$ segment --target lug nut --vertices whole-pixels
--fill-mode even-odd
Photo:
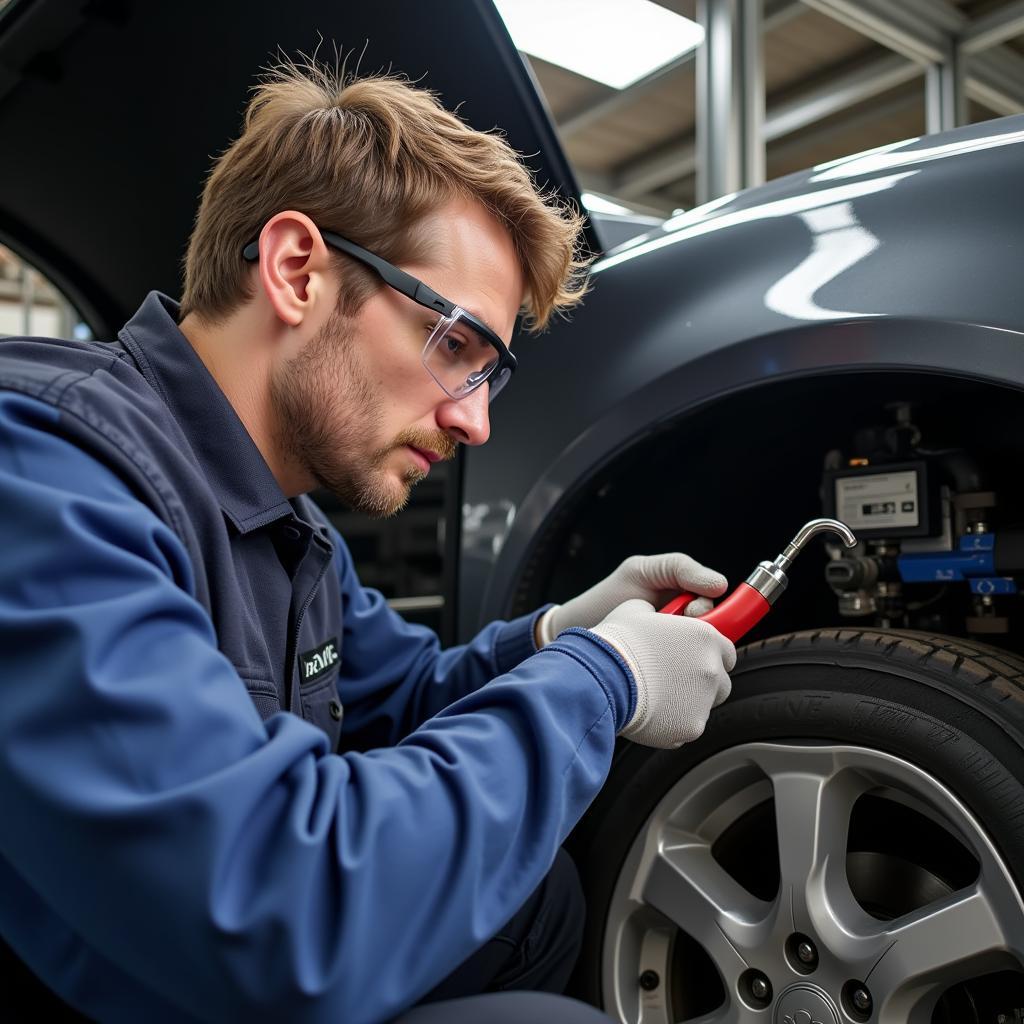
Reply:
[[[790,966],[799,973],[807,975],[815,971],[818,967],[819,955],[813,940],[805,934],[799,933],[793,933],[787,939],[785,945],[785,953]]]
[[[871,1017],[873,1013],[873,1002],[869,991],[864,983],[858,980],[851,979],[843,986],[842,995],[842,1002],[848,1016],[855,1021],[865,1024]]]
[[[756,1010],[763,1009],[769,1005],[773,998],[773,991],[771,983],[768,977],[760,971],[755,969],[748,969],[738,978],[738,993],[747,1005]]]
[[[658,988],[660,984],[660,978],[657,972],[650,970],[644,970],[639,979],[639,985],[645,991],[652,991]]]

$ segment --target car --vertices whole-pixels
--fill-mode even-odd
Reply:
[[[519,339],[521,377],[494,413],[490,449],[465,453],[461,628],[569,597],[635,552],[683,549],[739,581],[783,548],[806,519],[838,515],[861,539],[851,554],[835,538],[793,563],[788,589],[741,650],[731,699],[714,713],[701,740],[669,753],[622,744],[605,787],[571,840],[586,881],[591,920],[578,977],[580,992],[624,1021],[758,1021],[772,1007],[778,1020],[993,1021],[1014,1019],[1022,998],[1022,669],[1017,586],[1021,559],[1024,326],[1016,266],[1024,204],[1017,182],[1024,118],[1010,117],[845,158],[688,212],[598,261],[586,305],[540,340]]]
[[[621,742],[605,787],[567,843],[586,885],[589,922],[572,991],[625,1022],[863,1022],[961,1024],[1019,1020],[1024,1012],[1024,665],[1017,578],[1024,572],[1024,317],[1018,261],[1024,248],[1024,191],[1019,187],[1024,117],[1009,117],[850,156],[686,212],[600,256],[585,305],[541,337],[517,336],[518,378],[492,409],[492,441],[464,453],[448,477],[446,639],[468,638],[481,623],[575,595],[633,553],[680,549],[727,573],[733,587],[782,550],[805,522],[827,515],[845,521],[859,537],[856,550],[817,540],[791,566],[789,586],[741,650],[731,695],[696,742],[664,752]],[[286,5],[140,5],[112,0],[72,8],[50,0],[18,0],[0,11],[0,131],[15,159],[0,160],[0,239],[53,279],[100,337],[111,336],[152,286],[174,293],[198,187],[211,155],[236,131],[247,83],[272,50],[310,48],[315,30],[354,49],[363,71],[390,65],[436,89],[476,127],[501,126],[545,183],[569,199],[579,192],[537,91],[489,2],[473,0],[439,14],[435,5],[337,5],[301,0]],[[600,226],[589,226],[589,245],[601,252]]]
[[[605,788],[572,839],[593,915],[580,971],[581,991],[625,1021],[750,1021],[773,1005],[784,1020],[980,1021],[1012,1018],[1022,1002],[1022,660],[1015,575],[1020,573],[1023,321],[1016,267],[1024,205],[1017,182],[1024,118],[1011,117],[846,158],[688,212],[597,262],[591,296],[574,317],[540,340],[519,340],[521,379],[494,413],[491,450],[466,452],[464,500],[474,516],[463,528],[462,627],[573,595],[633,552],[682,548],[739,582],[783,547],[805,519],[838,514],[861,538],[852,556],[835,542],[799,557],[786,592],[742,649],[730,701],[713,714],[703,738],[672,753],[622,744]]]

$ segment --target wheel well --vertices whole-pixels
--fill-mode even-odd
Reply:
[[[745,578],[760,560],[776,556],[803,523],[822,514],[821,482],[825,454],[831,449],[849,450],[855,433],[867,427],[894,422],[893,403],[909,403],[925,448],[964,448],[982,468],[985,488],[998,492],[998,524],[1024,523],[1024,482],[1018,469],[1024,449],[1024,395],[1016,389],[933,374],[885,371],[824,376],[776,382],[724,398],[683,414],[644,435],[579,484],[546,521],[518,575],[509,612],[518,615],[547,600],[562,601],[604,576],[628,555],[679,549],[726,573],[732,586]],[[823,578],[824,553],[817,547],[793,568],[788,592],[752,639],[785,631],[840,623],[835,598]]]

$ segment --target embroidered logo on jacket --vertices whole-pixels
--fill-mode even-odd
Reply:
[[[321,677],[340,661],[340,656],[338,649],[337,638],[331,638],[313,650],[299,654],[301,682],[305,683]]]

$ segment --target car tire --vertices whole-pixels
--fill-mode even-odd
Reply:
[[[677,750],[663,751],[622,743],[604,789],[568,844],[580,867],[588,904],[588,922],[572,992],[630,1023],[788,1021],[971,1024],[1024,1016],[1024,660],[969,640],[905,631],[827,629],[776,636],[740,650],[731,698],[713,713],[702,738]]]

